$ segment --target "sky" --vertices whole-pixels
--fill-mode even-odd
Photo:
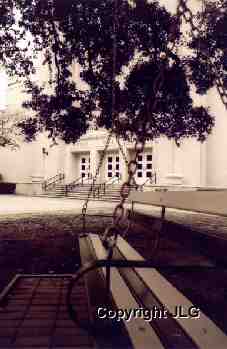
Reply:
[[[10,80],[8,81],[7,77],[3,70],[0,69],[0,111],[5,109],[6,107],[7,95],[6,97],[7,91],[7,87],[9,81],[10,83]],[[166,7],[172,14],[176,13],[176,11],[178,0],[159,0],[160,5],[162,5]],[[203,0],[189,0],[187,4],[189,5],[192,10],[195,10],[199,6],[201,5]],[[78,67],[77,67],[74,72],[76,75],[77,80],[80,80],[79,76],[79,71]],[[11,92],[11,98],[15,97],[13,99],[17,100],[18,98],[18,94],[20,89],[18,89],[18,91],[15,96],[13,96]],[[22,48],[24,44],[25,45],[26,40],[23,40],[24,41],[20,43]],[[83,90],[87,87],[83,85]],[[27,40],[30,38],[26,38]],[[47,72],[43,72],[43,74],[45,73]],[[11,103],[12,101],[14,105],[14,103],[12,100]],[[82,86],[82,84],[81,80],[81,84]]]

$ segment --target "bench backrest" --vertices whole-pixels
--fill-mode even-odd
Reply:
[[[224,191],[178,191],[156,192],[145,192],[131,191],[129,197],[129,201],[138,203],[143,204],[147,204],[157,206],[163,206],[168,208],[172,208],[184,210],[194,211],[204,213],[219,215],[227,216],[227,191],[223,190]]]
[[[130,320],[123,322],[132,345],[134,349],[148,348],[163,349],[169,347],[178,349],[187,348],[197,348],[201,349],[214,348],[227,348],[227,335],[200,310],[198,319],[192,317],[194,316],[178,317],[171,316],[179,305],[189,314],[190,309],[195,309],[194,305],[163,276],[154,268],[119,268],[115,267],[111,269],[111,291],[113,299],[117,309],[131,311],[138,309],[149,309],[152,313],[154,309],[166,309],[169,315],[164,317],[163,315],[155,317],[150,321],[146,321],[143,317],[132,316]],[[143,257],[119,235],[117,245],[114,250],[113,259],[119,260],[138,261],[144,261]],[[99,260],[106,259],[107,253],[98,235],[94,234],[89,234],[88,239],[95,257]],[[106,274],[106,269],[102,267],[101,271],[105,280]],[[95,286],[90,289],[97,297],[97,292]],[[123,347],[127,346],[115,345],[114,348]],[[103,299],[103,307],[105,307],[104,298]]]

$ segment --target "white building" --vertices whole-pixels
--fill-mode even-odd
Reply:
[[[136,177],[137,182],[142,184],[156,172],[156,185],[206,186],[227,187],[227,113],[215,89],[212,89],[204,99],[204,103],[210,106],[211,111],[215,116],[215,126],[212,133],[203,144],[191,139],[183,140],[180,147],[176,146],[174,141],[163,138],[147,143],[145,150],[139,159]],[[67,145],[58,140],[58,145],[53,146],[45,135],[40,135],[34,143],[22,143],[18,151],[7,148],[0,148],[0,171],[4,181],[18,183],[18,192],[25,193],[36,193],[38,187],[35,182],[43,180],[61,173],[65,173],[65,183],[70,183],[82,176],[86,178],[90,174],[94,175],[107,138],[107,132],[103,130],[96,131],[91,129],[86,135],[82,136],[78,143]],[[121,182],[127,178],[127,166],[114,136],[111,141],[98,177],[99,183],[108,181],[115,176],[119,176]],[[128,160],[134,157],[134,144],[121,141],[122,147]]]
[[[181,142],[181,146],[177,148],[176,143],[163,137],[147,144],[144,152],[138,159],[138,169],[136,175],[137,182],[143,185],[150,177],[155,178],[156,185],[204,186],[227,187],[227,112],[215,88],[212,88],[204,98],[193,95],[195,103],[210,107],[210,111],[215,117],[215,126],[212,133],[203,144],[191,139],[187,139]],[[61,141],[57,141],[58,145],[53,145],[44,134],[40,135],[34,143],[21,143],[19,150],[12,150],[0,147],[0,172],[4,181],[17,183],[17,192],[31,194],[39,192],[41,187],[38,183],[59,173],[65,173],[65,184],[70,183],[79,178],[85,178],[95,174],[101,153],[104,149],[107,136],[107,132],[103,130],[96,131],[91,129],[86,135],[82,136],[79,143],[68,145]],[[97,179],[99,183],[105,182],[116,176],[123,182],[127,177],[127,168],[123,156],[115,139],[113,138],[106,153],[100,173]],[[19,86],[15,85],[15,89],[11,88],[6,95],[6,113],[22,115],[24,111],[20,108],[23,97]],[[133,157],[134,151],[134,144],[121,141],[124,153],[129,161]]]

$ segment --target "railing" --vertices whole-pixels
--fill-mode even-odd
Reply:
[[[100,197],[100,195],[104,195],[106,192],[107,187],[115,183],[120,181],[121,177],[114,176],[109,180],[105,182],[97,184],[94,185],[92,193],[93,194],[93,198],[98,197]]]
[[[72,182],[66,185],[65,188],[66,192],[73,190],[76,186],[82,183],[83,183],[83,177],[80,177],[78,178]]]
[[[143,184],[135,186],[136,188],[136,190],[140,191],[144,191],[144,186],[148,184],[149,183],[150,185],[155,184],[156,184],[157,180],[156,172],[155,172],[151,174],[153,175],[152,176],[148,178],[147,179]]]
[[[120,174],[118,178],[118,176],[114,176],[109,180],[105,182],[106,185],[110,185],[116,183],[114,182],[118,182],[119,184],[121,177],[121,176]]]
[[[106,190],[106,183],[104,182],[105,183],[100,183],[95,185],[93,188],[92,195],[93,193],[93,198],[97,197],[99,198],[101,194],[105,194]]]
[[[43,180],[42,187],[44,191],[45,189],[45,191],[51,188],[52,187],[53,187],[57,184],[61,183],[64,179],[65,178],[65,174],[64,173],[60,173],[56,175],[47,179],[44,182]]]
[[[91,179],[93,178],[91,174],[87,177],[82,177],[82,176],[78,178],[72,182],[66,185],[65,188],[66,193],[72,190],[77,186],[82,185],[82,186],[87,183],[88,184],[89,184],[89,180],[93,180]]]
[[[106,192],[107,188],[117,182],[118,183],[120,182],[121,176],[120,174],[119,177],[117,176],[112,177],[111,179],[105,182],[100,184],[100,188],[99,189],[101,194],[101,191],[104,195]]]

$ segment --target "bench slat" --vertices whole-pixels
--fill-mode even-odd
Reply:
[[[173,208],[177,209],[193,211],[210,214],[227,216],[227,191],[185,191],[150,192],[142,192],[132,191],[129,196],[129,201],[136,202],[136,203],[153,205],[158,206],[164,206],[168,208]]]
[[[106,323],[102,319],[98,319],[97,314],[97,309],[105,304],[106,298],[106,291],[103,273],[100,269],[96,269],[91,271],[84,276],[88,301],[90,322],[93,323],[93,327],[98,328],[102,331],[104,327],[104,329],[108,335],[102,336],[96,336],[95,340],[97,348],[103,348],[107,347],[111,349],[113,347],[114,348],[123,347],[127,349],[131,349],[132,345],[126,331],[124,327],[121,323],[113,324],[115,326],[111,326],[106,327]],[[85,235],[79,237],[79,242],[82,265],[93,261],[97,259],[92,243],[88,237]],[[112,298],[108,300],[111,302]],[[111,334],[109,332],[111,328]]]
[[[128,322],[124,323],[129,335],[135,349],[144,349],[149,348],[160,349],[164,349],[164,348],[159,338],[148,322],[141,318],[133,318]],[[139,304],[135,300],[117,269],[118,268],[111,268],[111,291],[115,302],[118,309],[136,309],[140,308]],[[98,259],[106,259],[106,251],[97,235],[91,234],[90,237],[91,240],[97,255]],[[104,276],[106,271],[104,267],[103,269]]]
[[[176,319],[185,331],[201,349],[216,348],[222,349],[227,348],[227,337],[222,330],[215,325],[201,310],[199,319],[187,318],[176,318]],[[182,305],[185,309],[189,309],[193,304],[169,282],[155,269],[143,269],[137,268],[136,271],[148,286],[171,313],[174,313],[176,305]],[[129,260],[144,260],[123,238],[119,237],[117,246],[123,255]]]
[[[119,270],[120,274],[124,279],[126,283],[138,301],[142,306],[143,309],[150,309],[152,313],[153,318],[150,323],[157,333],[162,340],[166,348],[183,349],[181,348],[193,349],[198,348],[191,338],[186,333],[177,321],[172,317],[168,314],[163,312],[163,309],[167,310],[159,300],[152,290],[144,281],[136,271],[135,268],[120,268]],[[125,260],[126,259],[119,250],[117,246],[114,251],[114,259]]]

